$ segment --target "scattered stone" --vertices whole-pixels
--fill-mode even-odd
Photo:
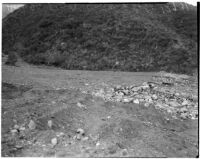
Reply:
[[[89,137],[83,137],[82,140],[85,141],[89,139]]]
[[[187,106],[187,118],[194,119],[197,115],[193,112],[197,111],[198,107],[198,97],[195,89],[192,84],[190,88],[189,82],[185,83],[185,79],[180,75],[169,73],[164,73],[166,72],[163,73],[158,75],[154,77],[153,76],[153,81],[148,82],[144,82],[142,85],[138,86],[133,85],[129,86],[125,86],[119,85],[113,88],[108,88],[108,90],[102,88],[98,91],[92,94],[96,96],[102,97],[104,100],[114,102],[119,102],[128,103],[132,102],[136,104],[143,103],[147,103],[143,105],[147,107],[152,104],[157,108],[155,109],[161,109],[171,114],[173,118],[176,118],[178,112],[180,116],[180,112],[181,106]]]
[[[51,143],[53,146],[57,145],[58,141],[57,138],[52,138],[51,141]]]
[[[142,102],[146,101],[142,98],[138,100],[140,101],[138,102]]]
[[[153,100],[150,98],[146,100],[147,102],[152,103],[153,103]]]
[[[36,127],[36,125],[34,121],[32,120],[31,119],[28,125],[29,129],[34,130]]]
[[[110,147],[109,146],[108,150],[110,154],[115,154],[117,150],[117,146],[115,145],[114,145]]]
[[[145,107],[149,107],[150,105],[150,103],[145,103],[144,105]]]
[[[188,100],[184,100],[182,103],[182,107],[183,106],[189,105],[189,104]]]
[[[111,117],[112,116],[108,116],[107,119],[110,119]]]
[[[96,144],[96,146],[100,146],[100,142],[98,141]]]
[[[52,120],[48,120],[47,124],[49,128],[52,128],[53,124]]]
[[[82,104],[79,102],[78,101],[77,106],[81,108],[86,108],[86,106]]]
[[[56,102],[54,101],[52,101],[52,104],[56,104]]]
[[[131,98],[125,98],[124,97],[123,102],[128,103],[132,102],[134,100]]]
[[[127,149],[123,149],[122,151],[122,155],[125,156],[129,155],[128,154],[128,153]]]
[[[180,96],[180,93],[175,93],[175,96]]]
[[[81,128],[78,128],[76,132],[79,134],[84,135],[85,131]]]
[[[187,119],[188,118],[188,114],[186,113],[181,113],[180,117],[183,119]]]
[[[142,88],[140,87],[134,87],[133,86],[132,91],[136,92],[140,90]]]
[[[180,105],[178,102],[174,101],[170,101],[168,104],[172,107],[176,107]]]
[[[188,111],[187,108],[184,107],[180,109],[181,114],[182,113],[186,113]]]
[[[18,131],[16,129],[12,129],[11,132],[12,134],[16,134]]]
[[[139,104],[140,103],[138,99],[136,99],[133,101],[135,104]]]
[[[157,100],[158,98],[156,94],[153,94],[152,97],[153,100]]]
[[[114,88],[118,90],[122,87],[119,85],[118,85]]]
[[[59,133],[55,136],[60,137],[66,135],[62,132]]]
[[[24,131],[25,129],[25,127],[20,127],[19,129],[20,131]]]
[[[18,125],[14,125],[14,129],[19,129],[21,127]]]
[[[81,140],[82,136],[81,134],[77,134],[76,137],[77,140]]]

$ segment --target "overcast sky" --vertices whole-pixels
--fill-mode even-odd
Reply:
[[[197,6],[197,0],[184,0],[186,1],[178,0],[154,0],[150,1],[144,0],[117,0],[119,1],[113,0],[67,0],[67,2],[75,2],[73,3],[80,2],[78,3],[83,2],[91,2],[89,3],[96,2],[101,2],[99,3],[108,2],[123,2],[121,3],[126,2],[183,2],[194,5],[195,6]],[[56,3],[54,2],[59,3],[66,3],[66,1],[60,0],[54,1],[56,0],[51,1],[53,0],[46,0],[48,1],[42,0],[44,1],[39,0],[35,0],[34,3]],[[27,2],[22,1],[18,1],[18,3],[31,3],[32,1],[29,2],[29,0],[25,1]],[[12,1],[9,2],[12,3]],[[3,1],[5,0],[1,0]],[[12,0],[14,1],[16,0]]]

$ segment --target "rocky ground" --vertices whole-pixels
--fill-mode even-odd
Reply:
[[[32,156],[39,157],[198,157],[198,101],[197,90],[197,78],[184,75],[178,75],[164,72],[158,73],[136,73],[100,71],[71,71],[39,66],[32,66],[24,63],[20,63],[15,66],[2,65],[2,157],[28,157]]]

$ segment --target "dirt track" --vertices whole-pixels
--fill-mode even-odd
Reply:
[[[2,65],[2,70],[2,130],[2,156],[21,156],[19,157],[42,156],[71,157],[196,157],[198,154],[198,129],[197,120],[184,120],[171,118],[169,114],[158,110],[153,107],[145,107],[139,104],[129,103],[125,104],[121,103],[107,102],[100,98],[87,94],[81,93],[84,91],[99,89],[107,86],[120,85],[125,85],[140,84],[151,79],[153,73],[130,73],[126,72],[96,71],[80,71],[64,70],[52,68],[38,67],[25,64],[19,64],[19,67]],[[86,140],[79,140],[74,137],[78,128],[84,128]],[[14,135],[9,132],[16,124],[25,127],[25,130]],[[31,118],[37,125],[35,130],[29,130],[27,126]],[[52,148],[51,139],[55,137],[58,139],[58,143]],[[52,129],[48,128],[47,123],[48,120],[53,120],[53,125]],[[76,103],[81,103],[86,107],[79,107]]]

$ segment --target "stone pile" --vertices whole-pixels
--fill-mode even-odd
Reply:
[[[198,98],[196,90],[197,90],[197,86],[195,89],[188,86],[183,88],[183,85],[186,86],[186,80],[189,84],[189,80],[176,77],[176,78],[168,76],[164,76],[157,78],[158,76],[151,82],[145,82],[141,85],[135,86],[137,85],[127,86],[117,86],[113,88],[107,89],[100,89],[99,91],[93,92],[93,95],[104,98],[104,100],[109,101],[115,102],[132,103],[139,104],[147,107],[151,106],[155,106],[155,108],[164,110],[171,114],[175,118],[179,117],[183,119],[198,119]]]

